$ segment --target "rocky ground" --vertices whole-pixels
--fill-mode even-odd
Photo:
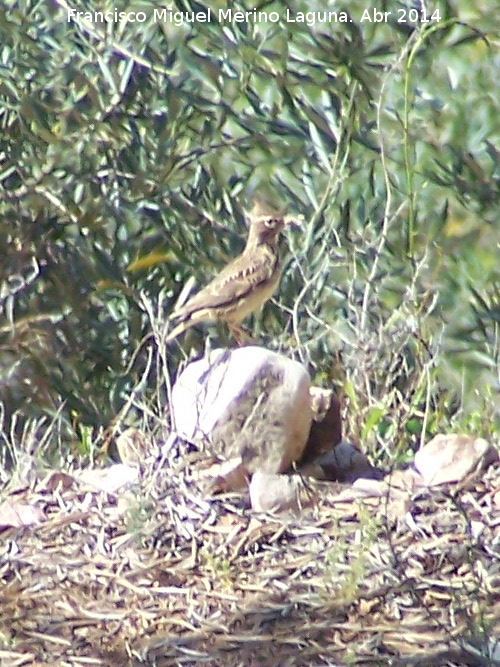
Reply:
[[[500,648],[495,639],[500,636],[500,468],[496,464],[457,483],[413,490],[396,510],[390,496],[359,498],[342,485],[304,479],[304,496],[315,500],[301,511],[277,516],[251,511],[248,494],[205,495],[192,475],[199,455],[177,447],[160,468],[157,461],[142,467],[133,481],[98,484],[88,475],[32,471],[3,491],[2,517],[16,515],[18,520],[4,520],[0,540],[0,662],[5,667],[49,664],[70,666],[209,665],[237,666],[284,665],[488,665],[500,662]]]

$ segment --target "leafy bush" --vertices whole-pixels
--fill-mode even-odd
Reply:
[[[62,401],[68,430],[108,426],[135,386],[156,415],[161,411],[162,384],[183,350],[174,344],[166,368],[163,350],[153,364],[143,341],[153,327],[161,347],[161,326],[184,284],[192,275],[201,284],[241,248],[245,233],[244,210],[257,195],[304,216],[304,233],[289,237],[284,274],[277,303],[267,305],[259,329],[262,342],[303,359],[318,382],[337,384],[346,399],[349,432],[378,456],[406,452],[422,433],[451,425],[456,412],[483,411],[474,428],[489,429],[498,370],[498,247],[494,228],[499,191],[499,95],[496,83],[494,17],[482,15],[479,4],[438,2],[440,21],[397,23],[399,4],[385,3],[393,10],[388,22],[359,21],[366,7],[357,1],[343,7],[354,22],[312,25],[285,21],[286,3],[263,3],[256,9],[281,15],[279,23],[213,22],[177,27],[170,22],[153,22],[155,2],[72,3],[71,8],[82,11],[142,10],[149,19],[140,23],[68,21],[66,1],[8,0],[0,22],[0,217],[0,308],[0,395],[8,420],[17,410],[24,417],[55,416]],[[180,341],[183,348],[202,345],[202,331],[191,331]],[[200,11],[202,6],[189,0],[177,1],[178,11]],[[296,3],[293,12],[325,9],[318,3]],[[211,3],[214,19],[221,3]]]

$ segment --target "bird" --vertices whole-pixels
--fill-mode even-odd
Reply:
[[[280,212],[272,209],[260,202],[256,202],[249,215],[249,230],[245,248],[242,253],[223,268],[208,285],[203,288],[183,305],[174,309],[169,319],[178,322],[166,337],[166,343],[170,342],[190,327],[201,322],[215,320],[222,320],[226,322],[231,332],[239,344],[243,332],[237,324],[251,313],[259,309],[273,294],[278,286],[281,273],[281,266],[278,243],[280,234],[288,224],[296,222]]]

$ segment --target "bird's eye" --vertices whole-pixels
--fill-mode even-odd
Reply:
[[[279,221],[278,219],[274,218],[270,218],[265,220],[265,224],[267,228],[273,229],[278,225]]]

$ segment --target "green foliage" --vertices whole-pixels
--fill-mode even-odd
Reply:
[[[498,42],[498,18],[482,13],[480,4],[437,2],[441,21],[398,23],[400,3],[381,3],[392,12],[389,22],[359,21],[366,6],[357,1],[340,7],[354,22],[311,25],[284,20],[288,3],[264,2],[256,9],[281,15],[278,23],[200,22],[179,27],[152,18],[157,2],[74,2],[70,8],[82,11],[142,10],[148,19],[140,23],[68,21],[66,1],[8,0],[0,21],[0,309],[0,396],[8,414],[53,415],[64,400],[68,425],[107,426],[140,378],[148,361],[145,347],[132,357],[156,318],[163,321],[190,276],[202,282],[240,250],[245,231],[243,210],[257,194],[304,216],[304,234],[291,236],[279,298],[280,309],[268,304],[260,330],[265,343],[292,350],[317,376],[349,386],[356,411],[348,421],[351,435],[390,439],[388,450],[408,447],[408,441],[452,416],[439,408],[441,392],[458,394],[461,404],[473,397],[478,373],[492,385],[498,368],[498,250],[495,231],[500,184],[499,96],[493,59]],[[290,12],[324,10],[320,3],[295,3]],[[178,11],[200,11],[202,6],[189,0],[178,1]],[[186,339],[201,347],[201,333],[189,333]],[[212,1],[214,20],[223,3]]]
[[[348,603],[356,599],[366,580],[366,573],[368,562],[367,554],[377,540],[380,527],[378,519],[370,515],[360,503],[357,509],[357,516],[359,527],[356,532],[356,538],[353,543],[352,536],[347,537],[339,526],[332,526],[332,545],[325,554],[324,571],[324,594],[326,598],[335,595],[336,599],[341,599]]]

